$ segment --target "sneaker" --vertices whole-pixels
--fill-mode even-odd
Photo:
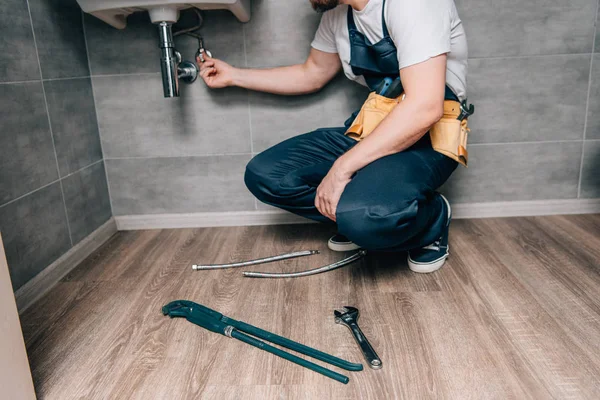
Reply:
[[[443,200],[447,211],[447,222],[440,238],[433,243],[420,249],[410,250],[408,256],[408,263],[409,267],[413,272],[422,273],[430,273],[438,270],[444,265],[445,261],[449,254],[448,236],[449,232],[449,227],[451,220],[451,208],[449,202],[441,193],[440,196]]]
[[[344,236],[338,233],[330,238],[328,241],[328,247],[333,251],[340,252],[344,252],[356,250],[362,248],[357,245]]]

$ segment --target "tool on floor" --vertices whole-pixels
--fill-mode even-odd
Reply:
[[[473,104],[468,105],[467,107],[467,101],[466,99],[462,101],[460,105],[461,113],[458,117],[457,119],[461,121],[462,121],[475,113],[475,108]]]
[[[224,269],[242,267],[260,264],[274,262],[294,258],[308,256],[312,255],[319,254],[319,250],[308,250],[306,251],[301,251],[284,254],[275,256],[240,262],[225,264],[194,265],[192,267],[193,270],[203,270]]]
[[[363,333],[358,325],[359,311],[356,307],[346,306],[334,311],[335,321],[337,324],[341,324],[349,328],[353,335],[370,367],[374,369],[378,369],[382,368],[382,362],[381,360]]]
[[[292,273],[276,273],[254,272],[244,272],[244,277],[263,278],[292,278],[308,276],[330,271],[337,269],[352,263],[364,257],[368,253],[364,250],[360,250],[351,256],[347,258],[334,263],[317,268],[305,271]]]
[[[240,321],[229,318],[218,312],[202,305],[186,300],[176,300],[162,307],[162,313],[172,318],[179,317],[185,318],[190,322],[208,330],[236,339],[295,363],[338,381],[347,384],[350,378],[330,370],[275,347],[256,338],[262,339],[349,371],[361,371],[363,368],[362,364],[355,364],[320,351]]]

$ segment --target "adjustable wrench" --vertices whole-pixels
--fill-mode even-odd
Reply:
[[[359,327],[357,322],[359,317],[359,309],[352,307],[346,306],[334,311],[335,321],[337,324],[341,324],[349,328],[353,335],[370,367],[373,369],[378,369],[382,368],[382,364],[381,360]]]
[[[461,103],[460,107],[461,113],[457,119],[460,121],[462,121],[470,116],[474,114],[475,110],[474,104],[469,104],[471,105],[467,106],[467,100],[465,100]]]

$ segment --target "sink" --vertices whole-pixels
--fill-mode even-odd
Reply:
[[[95,16],[110,25],[118,29],[126,28],[128,15],[141,11],[148,11],[151,20],[158,29],[161,54],[160,62],[163,85],[163,93],[165,98],[179,97],[180,91],[180,82],[191,84],[195,81],[198,75],[198,67],[195,61],[187,61],[182,59],[182,54],[176,50],[172,28],[173,24],[178,22],[181,9],[195,8],[203,10],[225,9],[230,11],[242,22],[248,22],[250,18],[250,0],[193,0],[190,4],[172,0],[77,0],[83,11]],[[202,57],[202,37],[196,32],[202,25],[203,18],[198,11],[198,24],[194,27],[177,33],[197,37],[199,46],[196,57]]]
[[[83,11],[91,14],[118,29],[124,29],[127,24],[127,18],[130,14],[140,11],[148,11],[153,22],[157,23],[162,21],[177,22],[180,10],[192,7],[205,10],[225,9],[229,10],[242,22],[248,22],[250,19],[250,0],[195,0],[189,3],[181,3],[180,1],[160,0],[77,0]]]

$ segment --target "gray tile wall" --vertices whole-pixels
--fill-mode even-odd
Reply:
[[[4,33],[0,44],[0,231],[2,233],[14,290],[19,288],[105,222],[112,216],[87,57],[81,12],[75,0],[5,0],[0,5],[0,30]]]
[[[340,125],[350,113],[360,105],[366,96],[364,89],[340,77],[318,94],[298,97],[283,97],[234,89],[211,91],[200,82],[184,88],[182,99],[162,99],[155,30],[144,13],[130,18],[127,30],[118,31],[89,16],[84,19],[100,127],[115,215],[264,209],[249,200],[242,186],[244,160],[282,140],[318,127]],[[600,47],[596,25],[598,0],[513,1],[499,0],[484,2],[473,0],[455,0],[467,31],[470,50],[469,98],[477,107],[477,113],[471,120],[471,165],[469,169],[461,168],[443,188],[456,202],[563,199],[600,197],[599,169],[600,113]],[[237,66],[268,67],[303,62],[320,19],[307,2],[285,2],[277,0],[253,0],[253,19],[245,25],[226,12],[206,12],[203,31],[207,48],[216,56]],[[193,39],[177,38],[177,45],[186,59],[193,57],[196,43]],[[184,14],[182,26],[191,26],[190,14]]]

